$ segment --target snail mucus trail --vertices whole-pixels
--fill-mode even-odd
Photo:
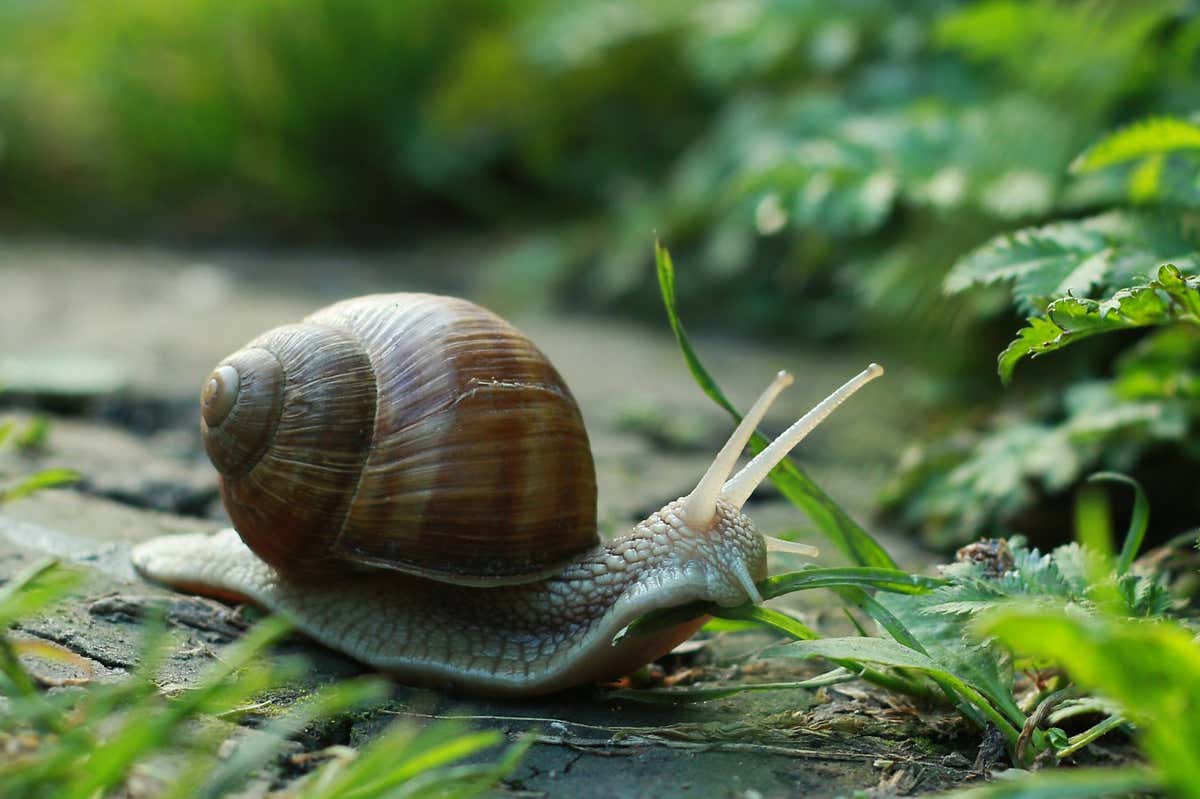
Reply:
[[[782,371],[759,397],[690,494],[670,502],[618,539],[596,543],[550,574],[525,582],[495,584],[458,582],[383,569],[338,569],[328,575],[282,570],[263,561],[232,528],[210,535],[165,536],[137,546],[132,562],[143,575],[183,590],[252,603],[283,615],[313,639],[406,682],[445,686],[488,695],[533,695],[623,675],[660,656],[691,635],[705,620],[700,618],[642,636],[613,637],[637,618],[656,610],[707,600],[724,606],[763,601],[754,583],[766,577],[768,549],[815,556],[814,548],[762,536],[740,509],[774,466],[845,399],[883,371],[873,363],[788,428],[737,473],[732,472],[751,435],[778,394],[793,380]],[[204,388],[204,414],[217,420],[239,390],[239,375],[219,366]]]

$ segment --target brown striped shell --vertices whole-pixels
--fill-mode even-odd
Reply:
[[[552,364],[526,337],[498,316],[463,299],[423,294],[390,294],[349,299],[318,311],[301,322],[268,331],[220,363],[202,392],[202,429],[206,450],[221,475],[221,496],[237,531],[256,555],[284,572],[316,574],[363,566],[382,567],[460,583],[512,583],[539,579],[597,544],[595,474],[585,429],[573,396]]]

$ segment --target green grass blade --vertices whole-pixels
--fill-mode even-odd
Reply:
[[[929,653],[920,641],[899,618],[867,592],[857,587],[838,588],[836,591],[844,601],[859,608],[877,622],[894,639],[903,645],[925,655]],[[961,697],[951,684],[934,674],[930,674],[930,678],[941,689],[948,701],[954,705],[963,716],[982,729],[986,724],[986,718],[975,706]],[[1011,701],[1011,697],[1005,697],[996,705],[1009,713],[1009,718],[1014,721],[1021,715],[1019,711],[1011,712],[1015,707]]]
[[[747,604],[718,611],[713,614],[721,618],[752,621],[760,625],[772,628],[792,638],[799,640],[812,640],[820,637],[818,633],[792,617],[774,610],[758,605]]]
[[[1116,565],[1116,573],[1120,575],[1125,574],[1131,566],[1139,551],[1148,526],[1150,509],[1147,497],[1140,483],[1126,475],[1114,472],[1100,472],[1090,476],[1087,482],[1118,482],[1130,486],[1134,491],[1134,504],[1128,529]]]
[[[0,495],[0,502],[6,502],[13,501],[43,489],[72,483],[78,481],[79,477],[74,471],[63,468],[47,469],[32,475],[10,488],[4,490]]]
[[[292,737],[315,719],[331,717],[356,707],[385,698],[390,689],[384,681],[371,678],[362,678],[335,684],[323,689],[283,717],[273,721],[263,730],[265,734],[241,743],[232,757],[217,768],[202,790],[187,795],[196,799],[217,799],[244,783],[254,771],[266,765],[279,751],[286,740]]]
[[[942,667],[929,656],[894,641],[882,638],[847,637],[801,641],[773,646],[764,651],[761,656],[765,658],[777,657],[798,658],[823,657],[841,665],[847,662],[870,663],[891,668],[922,672],[946,684],[977,708],[1002,732],[1011,747],[1015,746],[1020,731],[995,709],[988,699],[963,679]]]
[[[0,587],[0,631],[6,629],[16,620],[32,614],[63,596],[83,579],[79,573],[61,566],[56,560],[47,558],[38,561]]]
[[[225,652],[222,660],[209,669],[196,688],[183,693],[164,708],[160,706],[154,693],[145,696],[127,712],[127,723],[90,754],[87,769],[77,775],[62,793],[63,799],[87,799],[120,783],[133,764],[170,741],[183,721],[200,712],[221,712],[242,703],[247,697],[265,689],[273,683],[271,670],[256,663],[266,648],[290,631],[290,625],[277,617],[269,617],[247,633],[241,640]],[[244,669],[235,680],[233,676]]]
[[[854,590],[866,596],[860,589],[870,589],[907,594],[923,593],[944,584],[944,580],[912,574],[896,569],[864,567],[835,567],[831,568],[813,568],[769,577],[757,584],[761,595],[767,600],[797,591],[824,588],[834,589],[844,598],[866,608],[857,598],[850,600],[850,595],[841,592]],[[732,608],[726,608],[711,602],[694,602],[684,605],[655,611],[644,616],[629,625],[614,637],[614,644],[629,636],[643,635],[664,629],[704,616],[743,620],[750,619],[755,605],[749,602]],[[885,625],[898,640],[915,641],[899,621],[880,606],[869,612],[891,616],[893,626]]]
[[[789,458],[785,458],[770,474],[771,479],[789,501],[806,512],[819,529],[848,557],[857,565],[893,568],[898,566],[888,553],[830,497]],[[673,262],[667,249],[656,241],[655,252],[659,284],[668,319],[689,369],[700,388],[739,423],[741,416],[700,361],[685,333],[677,308]],[[748,445],[755,455],[769,444],[769,439],[756,432]]]
[[[758,584],[760,592],[765,599],[775,598],[795,591],[816,588],[843,588],[852,587],[906,594],[921,594],[948,583],[944,579],[922,576],[891,568],[863,567],[833,567],[829,568],[813,568],[771,576]]]

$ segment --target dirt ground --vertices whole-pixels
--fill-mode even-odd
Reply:
[[[5,390],[0,416],[21,419],[33,406],[54,412],[45,450],[33,457],[0,453],[0,475],[65,465],[82,475],[73,489],[49,491],[0,507],[0,580],[47,553],[86,567],[89,579],[67,602],[19,631],[63,645],[88,660],[93,679],[118,679],[131,668],[139,632],[135,608],[155,598],[171,597],[171,619],[188,641],[167,664],[166,682],[185,685],[238,634],[240,617],[222,605],[177,595],[138,579],[128,564],[129,546],[157,534],[214,530],[222,523],[214,473],[201,452],[196,421],[197,388],[214,363],[264,329],[298,319],[329,301],[368,292],[430,290],[477,296],[467,279],[485,244],[431,246],[403,254],[282,256],[241,252],[196,254],[120,247],[34,243],[0,245],[0,384]],[[295,744],[300,749],[364,742],[398,716],[423,724],[439,718],[465,718],[473,727],[536,733],[537,743],[498,795],[586,797],[758,797],[920,794],[970,778],[979,737],[942,713],[851,683],[834,688],[746,694],[695,705],[640,704],[592,686],[534,701],[484,701],[398,686],[387,709],[350,720]],[[695,387],[666,327],[586,316],[551,316],[518,310],[504,314],[531,336],[559,367],[584,411],[599,475],[601,532],[613,535],[691,487],[731,426]],[[914,378],[890,364],[889,375],[848,404],[800,449],[799,459],[828,491],[861,519],[915,424],[901,400]],[[873,358],[869,354],[740,341],[709,332],[694,341],[703,358],[737,404],[745,406],[780,367],[795,372],[798,384],[779,401],[766,427],[780,429]],[[719,634],[668,658],[667,669],[692,668],[699,681],[789,679],[814,673],[818,665],[779,666],[752,659],[769,640],[763,633]],[[297,692],[361,671],[353,662],[297,638],[282,648],[309,656],[312,668]],[[749,511],[764,531],[806,529],[808,521],[767,490]],[[829,596],[806,596],[791,606],[811,624],[838,623],[840,612]],[[919,569],[928,559],[906,542],[882,535],[885,545],[906,566]],[[283,777],[266,774],[254,790],[261,794]],[[822,563],[839,562],[826,545]],[[251,732],[230,724],[231,738]]]

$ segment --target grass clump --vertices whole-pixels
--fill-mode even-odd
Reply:
[[[345,680],[320,690],[269,719],[258,731],[232,730],[228,724],[270,705],[260,699],[304,672],[300,661],[268,659],[267,648],[289,632],[288,624],[268,617],[230,647],[191,685],[168,693],[159,687],[159,670],[172,651],[171,638],[161,620],[149,620],[136,671],[119,681],[57,680],[38,676],[21,662],[27,641],[0,635],[0,749],[0,785],[5,799],[92,799],[124,792],[157,797],[215,798],[246,787],[253,778],[269,778],[288,741],[312,724],[386,700],[390,688],[384,679]],[[334,746],[314,757],[321,765],[283,788],[283,795],[314,799],[370,799],[374,797],[476,796],[512,771],[528,744],[524,742],[508,747],[495,759],[478,760],[482,753],[503,743],[501,732],[474,732],[455,725],[438,725],[422,730],[400,723],[359,750]],[[0,589],[0,631],[44,608],[77,587],[81,575],[48,560],[34,565]],[[58,655],[70,662],[72,653]]]

